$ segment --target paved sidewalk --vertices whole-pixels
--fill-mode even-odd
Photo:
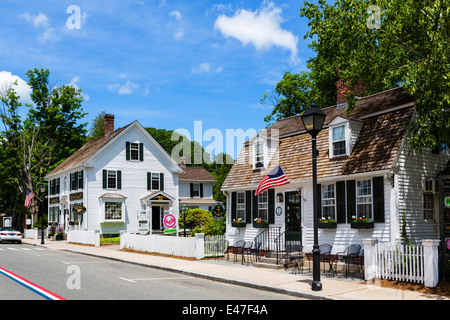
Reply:
[[[292,274],[288,271],[260,268],[227,262],[222,259],[216,260],[199,260],[193,261],[182,259],[127,252],[104,247],[99,247],[70,244],[65,241],[56,241],[46,240],[44,246],[50,249],[67,251],[136,264],[150,267],[209,279],[234,284],[312,299],[353,300],[450,300],[446,297],[426,294],[419,292],[380,287],[376,285],[368,285],[362,280],[352,280],[321,276],[323,290],[317,293],[311,290],[312,275]],[[31,245],[41,246],[41,241],[33,239],[23,239],[23,243]]]

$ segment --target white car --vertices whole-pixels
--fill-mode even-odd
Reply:
[[[15,242],[20,243],[22,242],[22,236],[21,232],[17,231],[12,228],[8,227],[4,228],[0,228],[0,242],[7,241]]]

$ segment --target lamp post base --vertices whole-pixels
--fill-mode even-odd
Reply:
[[[321,281],[313,281],[312,284],[312,290],[315,291],[321,291],[322,289],[322,285]]]

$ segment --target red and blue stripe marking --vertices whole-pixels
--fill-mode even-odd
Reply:
[[[26,279],[7,270],[1,267],[0,268],[0,273],[22,285],[32,291],[43,297],[48,300],[67,300],[62,297],[52,292],[33,283]]]

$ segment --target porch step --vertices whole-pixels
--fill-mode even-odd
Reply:
[[[257,263],[253,263],[253,267],[264,268],[270,269],[274,269],[278,270],[280,269],[284,269],[284,265],[281,264],[277,265],[276,263],[260,262],[255,262]]]

